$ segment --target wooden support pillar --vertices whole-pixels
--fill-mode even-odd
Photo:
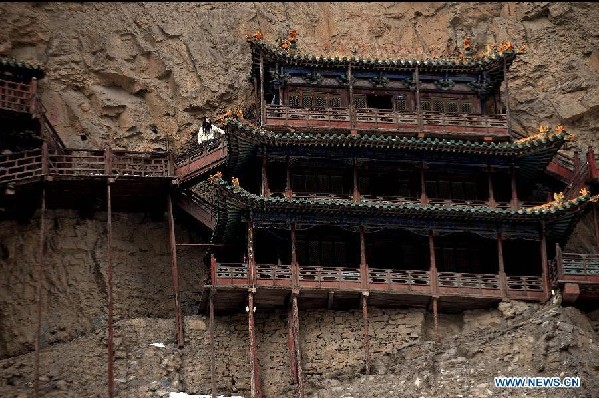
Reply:
[[[368,266],[366,256],[365,232],[365,227],[362,225],[360,225],[359,235],[360,239],[360,266],[361,284],[364,291],[368,291]]]
[[[541,220],[541,238],[540,245],[542,269],[542,274],[543,286],[545,294],[545,300],[549,299],[550,295],[550,287],[548,265],[547,251],[546,238],[546,233],[545,222]]]
[[[421,134],[423,133],[423,121],[421,105],[420,90],[419,68],[416,65],[414,73],[414,78],[416,85],[416,107],[417,115],[418,133]]]
[[[350,62],[348,66],[348,80],[349,96],[348,101],[349,99],[349,105],[348,107],[349,111],[350,127],[350,131],[352,135],[357,135],[356,119],[356,108],[354,103],[352,73],[352,63]]]
[[[210,289],[209,298],[209,316],[210,358],[210,370],[211,388],[211,392],[212,398],[217,398],[216,375],[215,350],[215,337],[214,326],[215,322],[214,315],[214,299],[215,289],[213,285]]]
[[[248,316],[249,338],[250,376],[250,398],[260,398],[262,397],[260,385],[259,373],[257,356],[256,341],[254,319],[254,307],[255,309],[254,300],[255,288],[250,288],[248,292]]]
[[[519,201],[517,191],[516,174],[516,170],[515,166],[512,165],[510,169],[511,171],[511,208],[516,210],[519,206]]]
[[[360,195],[358,183],[358,167],[354,158],[353,171],[353,200],[356,201],[360,201]]]
[[[107,271],[108,287],[107,291],[108,299],[108,375],[108,394],[109,398],[114,398],[114,372],[113,365],[114,359],[113,336],[113,278],[112,255],[112,217],[111,194],[111,187],[112,179],[109,178],[107,185],[107,228],[108,250],[108,262]]]
[[[110,146],[109,146],[105,148],[104,155],[104,174],[108,176],[112,175],[112,150]]]
[[[492,171],[492,167],[489,163],[487,171],[488,177],[488,196],[489,194],[488,203],[489,207],[493,207],[492,208],[496,207],[496,204],[494,196],[494,189],[492,179],[492,175],[493,169]]]
[[[262,160],[262,172],[261,176],[262,181],[261,186],[261,195],[266,197],[270,197],[270,193],[267,174],[267,157],[265,153]]]
[[[426,204],[428,203],[428,199],[426,193],[425,170],[424,172],[425,167],[424,162],[421,162],[420,173],[420,177],[421,195],[420,199],[422,204]]]
[[[260,105],[259,109],[260,113],[260,126],[262,126],[266,124],[265,115],[266,114],[265,109],[264,86],[264,64],[263,55],[264,54],[260,53],[260,63],[259,67],[260,79]]]
[[[368,375],[370,374],[370,361],[369,338],[369,331],[368,308],[367,303],[369,292],[367,291],[363,291],[361,297],[362,308],[363,316],[363,343],[365,363],[365,374]]]
[[[504,263],[503,248],[503,239],[502,232],[498,232],[497,235],[498,260],[499,275],[500,287],[503,298],[507,297],[507,277],[505,271]]]
[[[592,207],[593,211],[593,218],[594,232],[595,238],[596,250],[599,251],[599,227],[597,213],[597,204],[593,203]]]
[[[436,260],[435,255],[434,236],[434,232],[431,228],[429,231],[429,244],[430,266],[430,272],[431,294],[433,297],[437,295],[438,288],[437,284],[437,277]]]
[[[298,299],[298,292],[296,289],[292,294],[292,312],[294,328],[294,339],[296,366],[297,373],[298,391],[298,398],[304,398],[304,391],[303,374],[301,362],[301,349],[299,335],[300,332],[299,327]]]
[[[29,111],[32,116],[32,118],[38,118],[40,115],[40,109],[38,109],[38,100],[37,96],[38,88],[38,81],[36,77],[33,77],[30,84],[30,96]]]
[[[299,266],[297,261],[296,232],[296,225],[294,221],[290,225],[291,254],[291,262],[292,284],[292,288],[299,288]]]
[[[42,303],[42,295],[44,275],[45,233],[45,216],[46,208],[45,187],[42,185],[42,190],[40,212],[40,241],[38,250],[37,285],[36,292],[37,314],[37,320],[35,340],[34,376],[34,398],[39,398],[40,359],[41,343]]]
[[[289,158],[287,158],[286,169],[286,179],[285,194],[285,198],[291,198],[292,196],[291,183],[291,162]]]
[[[507,65],[506,58],[504,58],[503,69],[505,84],[505,98],[506,118],[509,138],[512,139],[512,130],[510,113],[509,98],[509,88],[507,70]]]
[[[288,312],[288,346],[290,358],[290,368],[291,374],[292,384],[298,384],[297,362],[296,355],[295,341],[296,341],[294,333],[295,328],[295,324],[293,314],[293,306],[290,301]]]
[[[253,233],[254,235],[253,223],[250,217],[247,224],[247,251],[248,259],[247,257],[248,265],[248,286],[254,287],[256,283],[256,268],[254,252],[254,238]]]
[[[172,201],[171,195],[169,192],[167,200],[168,223],[169,227],[169,235],[171,258],[171,267],[175,301],[175,317],[176,335],[178,348],[182,348],[184,345],[184,330],[182,314],[180,303],[180,292],[178,271],[176,241],[174,223]]]
[[[48,176],[49,172],[49,150],[48,143],[45,139],[42,145],[42,173],[44,176]]]
[[[432,306],[433,304],[433,309],[435,336],[435,342],[439,342],[440,340],[439,328],[438,313],[438,299],[437,297],[433,297],[433,301]]]

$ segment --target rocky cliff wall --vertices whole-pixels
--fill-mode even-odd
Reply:
[[[68,146],[99,148],[108,143],[120,148],[143,149],[165,148],[168,142],[177,148],[197,130],[199,118],[205,114],[215,117],[234,106],[250,104],[252,88],[247,79],[250,63],[250,52],[244,36],[260,29],[270,43],[285,37],[290,29],[296,29],[299,35],[298,47],[301,52],[320,54],[351,54],[352,49],[365,56],[410,58],[442,56],[461,44],[466,36],[472,36],[475,50],[484,50],[486,45],[508,40],[527,47],[527,51],[515,61],[509,74],[510,105],[515,127],[525,132],[535,131],[540,124],[556,125],[561,123],[578,135],[582,149],[596,142],[599,116],[599,36],[595,22],[599,17],[599,6],[593,3],[522,2],[354,3],[313,3],[291,2],[273,3],[207,2],[131,3],[28,3],[6,2],[0,4],[0,14],[4,28],[0,34],[0,54],[44,65],[48,75],[41,83],[44,103],[52,120]]]

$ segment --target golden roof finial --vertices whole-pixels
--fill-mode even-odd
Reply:
[[[264,39],[264,35],[259,29],[254,32],[253,37],[255,40],[260,41]]]
[[[546,134],[549,130],[549,128],[548,126],[540,125],[538,131],[538,133],[542,134]]]
[[[585,196],[589,194],[588,188],[584,187],[580,189],[580,195]]]
[[[232,177],[232,185],[236,187],[239,187],[239,181],[237,177]]]
[[[216,179],[220,179],[222,176],[222,172],[219,171],[213,175],[210,176],[209,179],[211,183],[214,183]]]
[[[564,126],[560,124],[561,125],[556,126],[555,131],[555,132],[559,134],[560,133],[562,133],[566,131]]]

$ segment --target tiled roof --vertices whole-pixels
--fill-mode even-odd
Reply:
[[[0,57],[0,70],[4,70],[8,69],[26,71],[30,74],[38,78],[43,78],[45,74],[43,68],[38,65],[33,65],[29,63],[18,61],[12,58]]]
[[[386,201],[366,201],[358,202],[347,199],[325,198],[294,198],[264,197],[249,192],[239,186],[235,186],[226,182],[220,178],[213,178],[211,182],[207,181],[198,185],[195,189],[199,194],[208,192],[211,188],[206,184],[212,184],[218,196],[239,208],[245,208],[266,211],[283,209],[291,213],[297,213],[307,212],[316,213],[365,215],[366,214],[395,215],[402,214],[416,217],[435,218],[451,218],[485,220],[537,221],[558,219],[564,215],[575,212],[586,203],[597,199],[586,193],[570,200],[550,202],[543,206],[537,206],[528,208],[510,209],[494,208],[483,206],[429,204],[425,205],[418,202],[408,202],[398,203]]]
[[[225,122],[227,126],[235,128],[232,132],[255,144],[264,144],[274,146],[304,146],[345,147],[349,148],[356,147],[449,152],[481,154],[488,154],[498,156],[516,157],[549,149],[557,150],[571,134],[564,131],[553,132],[543,135],[539,135],[526,140],[518,140],[511,142],[497,142],[436,138],[423,138],[375,134],[328,134],[305,132],[288,133],[284,132],[275,132],[257,127],[252,127],[229,117]]]
[[[255,63],[259,58],[261,52],[265,60],[288,65],[298,65],[322,67],[332,67],[347,68],[350,63],[356,68],[369,69],[402,70],[413,70],[418,66],[420,71],[453,71],[457,72],[476,71],[482,71],[503,68],[503,62],[505,58],[508,68],[515,58],[516,50],[509,50],[500,52],[493,52],[484,58],[468,59],[455,58],[422,60],[410,59],[375,59],[352,56],[348,57],[327,57],[303,54],[292,54],[280,48],[262,41],[251,39],[249,41]]]

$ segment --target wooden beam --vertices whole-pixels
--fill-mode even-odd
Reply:
[[[425,175],[424,168],[425,170],[424,162],[421,162],[420,173],[421,196],[420,199],[422,204],[427,204],[428,202],[427,196],[426,193],[426,188]]]
[[[45,187],[42,185],[42,190],[40,212],[40,238],[38,252],[37,283],[36,293],[37,311],[37,323],[35,339],[34,379],[34,397],[39,398],[40,359],[41,343],[42,304],[42,295],[44,275],[45,231],[46,193]]]
[[[108,285],[108,348],[108,394],[109,398],[114,398],[114,372],[113,365],[114,359],[113,336],[113,278],[112,255],[112,221],[111,192],[111,179],[108,179],[107,186],[107,217],[108,261],[107,273]]]
[[[333,309],[334,305],[334,291],[329,291],[328,294],[327,308],[330,310]]]
[[[215,350],[215,337],[214,326],[215,322],[214,315],[214,298],[215,290],[213,285],[210,289],[209,298],[209,317],[210,357],[210,367],[211,389],[212,398],[217,398],[216,375]]]
[[[435,342],[439,342],[440,340],[439,328],[438,313],[438,299],[437,297],[433,297],[433,306],[434,326]]]
[[[184,329],[180,301],[180,291],[177,258],[177,249],[173,214],[173,210],[171,194],[169,192],[167,199],[168,224],[169,226],[169,235],[171,258],[171,267],[173,284],[175,301],[175,320],[177,344],[180,349],[184,346]]]
[[[367,290],[368,288],[368,268],[366,256],[365,232],[365,225],[360,225],[359,235],[360,239],[360,269],[361,281],[362,289]]]
[[[250,217],[247,224],[247,238],[248,270],[248,286],[254,287],[256,283],[256,268],[254,252],[254,242],[253,231],[254,233],[253,223],[251,217]]]
[[[488,176],[488,205],[493,208],[496,207],[496,202],[494,196],[494,189],[492,179],[492,175],[493,169],[492,171],[492,167],[489,163],[487,170]]]
[[[299,292],[295,291],[292,294],[292,311],[294,327],[295,351],[296,365],[297,369],[298,391],[298,398],[304,398],[304,391],[303,374],[301,362],[301,351],[299,335],[300,331],[299,330],[298,298],[297,297]]]
[[[502,232],[498,232],[497,235],[498,260],[499,275],[500,287],[503,297],[507,297],[507,277],[505,271],[504,263],[503,248],[503,239]]]
[[[512,209],[517,209],[519,206],[519,201],[517,191],[516,174],[516,170],[515,166],[512,165],[510,168],[511,172],[511,194],[512,192],[511,201],[511,205]]]
[[[296,232],[296,225],[294,221],[290,225],[291,254],[291,261],[292,283],[292,288],[299,288],[299,266],[297,261]]]
[[[541,220],[541,240],[540,245],[542,269],[542,275],[543,285],[545,296],[545,300],[548,300],[550,296],[550,289],[548,265],[547,251],[546,236],[546,231],[545,222]]]
[[[248,317],[249,337],[250,375],[250,398],[260,398],[262,397],[260,385],[259,373],[257,356],[256,341],[254,319],[254,300],[255,288],[251,288],[248,293]]]
[[[261,188],[261,195],[266,197],[270,197],[270,193],[267,174],[267,158],[265,154],[262,159],[262,170],[261,177],[262,181]]]
[[[416,107],[417,115],[418,133],[423,133],[423,125],[422,114],[420,94],[420,88],[419,69],[416,65],[414,73],[414,77],[416,85]]]
[[[436,262],[435,255],[434,236],[434,232],[431,228],[429,231],[429,244],[430,266],[430,271],[431,295],[435,296],[438,290],[437,275]]]
[[[292,384],[298,384],[297,361],[296,356],[295,339],[294,335],[295,325],[293,315],[293,306],[290,300],[288,311],[288,347],[290,358],[290,368],[291,374]]]
[[[363,316],[363,343],[365,363],[365,374],[368,375],[370,374],[370,360],[369,337],[369,331],[368,308],[367,303],[369,292],[363,291],[361,295],[362,310]]]

